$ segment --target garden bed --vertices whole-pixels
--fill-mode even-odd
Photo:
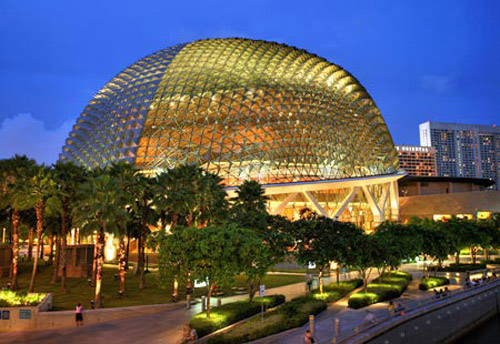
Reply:
[[[226,304],[219,307],[215,307],[211,308],[211,318],[206,318],[206,312],[201,312],[193,316],[190,321],[191,326],[196,329],[197,333],[200,338],[220,329],[252,316],[261,312],[261,303],[264,302],[266,308],[272,308],[284,303],[285,299],[285,295],[274,295],[261,298],[256,297],[253,302],[249,302],[249,299]]]
[[[367,292],[362,292],[354,294],[349,298],[348,304],[350,308],[358,309],[372,304],[385,301],[399,297],[406,289],[412,279],[412,274],[398,271],[392,271],[390,278],[388,273],[385,273],[381,276],[373,280],[367,287]]]
[[[428,278],[422,278],[421,282],[419,284],[419,290],[426,291],[432,288],[450,284],[450,282],[448,278],[442,277],[430,277]]]
[[[253,318],[238,325],[223,333],[218,334],[208,339],[208,344],[237,344],[255,340],[294,328],[301,326],[307,322],[309,315],[316,315],[323,311],[327,306],[327,302],[333,302],[338,300],[353,290],[362,285],[360,278],[346,282],[336,283],[332,283],[324,287],[324,293],[314,292],[309,296],[297,298],[290,301],[275,309],[265,313],[265,318],[264,322],[258,317]]]

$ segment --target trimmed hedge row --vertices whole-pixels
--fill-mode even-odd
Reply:
[[[191,326],[196,329],[197,333],[200,338],[222,328],[259,313],[261,310],[261,303],[264,302],[267,308],[275,307],[285,302],[285,295],[272,295],[261,298],[258,297],[254,298],[254,302],[249,302],[248,299],[227,304],[217,307],[211,308],[211,316],[209,320],[206,316],[206,312],[201,312],[193,316],[190,322]]]
[[[446,272],[464,272],[478,270],[482,269],[486,269],[486,264],[482,263],[472,264],[459,264],[451,263],[453,264],[449,264],[449,266],[438,268],[437,271]],[[435,270],[435,267],[430,268]]]
[[[412,279],[412,275],[408,273],[397,271],[393,271],[390,278],[388,273],[385,273],[381,276],[373,280],[372,283],[368,284],[366,293],[362,292],[354,294],[349,298],[348,305],[351,308],[358,309],[367,306],[371,304],[385,301],[399,297],[406,289]]]
[[[323,294],[317,291],[312,292],[311,297],[317,300],[320,300],[329,303],[336,301],[353,290],[363,285],[362,279],[354,279],[349,281],[343,282],[338,283],[340,284],[334,283],[324,286]]]
[[[450,284],[450,280],[444,277],[430,277],[428,278],[422,278],[422,279],[419,284],[419,290],[426,291],[432,288]]]
[[[266,313],[263,324],[260,317],[253,318],[239,325],[224,333],[214,336],[208,340],[208,344],[238,344],[248,342],[301,326],[308,321],[308,316],[312,314],[316,315],[323,311],[327,306],[326,302],[334,302],[362,285],[362,279],[356,279],[346,282],[334,283],[324,286],[324,293],[314,292],[309,296],[297,298],[283,305],[276,309]]]
[[[265,321],[262,323],[260,317],[254,318],[232,329],[225,333],[222,333],[213,337],[208,340],[208,344],[236,344],[243,343],[261,338],[285,331],[289,329],[301,326],[307,322],[310,314],[318,314],[328,307],[325,302],[308,297],[302,297],[294,299],[275,310],[267,313]]]

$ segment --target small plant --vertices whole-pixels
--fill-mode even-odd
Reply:
[[[450,283],[449,279],[442,277],[431,277],[427,278],[423,278],[420,283],[419,285],[419,289],[423,291],[426,291],[432,288],[438,287],[440,286],[447,285]]]

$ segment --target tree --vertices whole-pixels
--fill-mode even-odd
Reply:
[[[286,218],[279,216],[272,216],[268,214],[266,204],[268,198],[264,195],[264,191],[258,182],[254,181],[245,181],[236,192],[237,196],[233,198],[229,212],[231,221],[235,223],[238,227],[250,229],[256,233],[262,240],[262,245],[259,253],[253,259],[252,264],[248,265],[244,272],[247,278],[247,284],[249,296],[249,300],[252,301],[255,294],[258,289],[262,279],[266,274],[270,267],[282,261],[287,252],[287,248],[293,245],[293,241],[290,232],[290,226],[289,222]]]
[[[34,292],[38,262],[40,255],[40,249],[43,244],[42,238],[42,234],[44,230],[45,222],[45,209],[47,200],[54,195],[55,188],[55,184],[50,171],[48,168],[42,165],[36,167],[33,176],[28,181],[23,189],[22,195],[26,198],[26,202],[35,207],[36,217],[36,232],[38,241],[36,254],[34,260],[31,281],[30,280],[29,292]]]
[[[122,161],[113,164],[110,166],[109,171],[110,175],[114,178],[120,191],[120,195],[122,198],[120,201],[125,210],[129,212],[128,218],[131,219],[132,215],[132,211],[137,210],[136,203],[134,197],[137,192],[137,172],[135,168],[127,162]],[[118,222],[117,225],[119,236],[119,257],[118,272],[120,284],[119,288],[119,292],[121,295],[125,295],[125,278],[126,256],[125,241],[124,239],[127,232],[126,228],[128,224],[124,222]],[[139,187],[143,185],[140,182]]]
[[[158,243],[159,251],[160,274],[167,276],[178,275],[184,275],[188,272],[197,280],[206,282],[207,298],[207,318],[210,318],[211,305],[210,300],[215,286],[227,285],[233,281],[235,275],[243,271],[243,267],[252,263],[252,258],[259,254],[262,243],[259,237],[251,230],[239,228],[233,224],[210,225],[203,228],[180,228],[172,234],[160,234]]]
[[[19,250],[19,233],[20,211],[29,207],[24,198],[22,192],[25,184],[29,178],[35,165],[35,161],[24,156],[15,155],[13,158],[0,161],[0,183],[2,195],[0,199],[2,207],[9,209],[11,214],[12,257],[11,280],[11,290],[18,290],[18,272]]]
[[[53,174],[56,185],[55,198],[58,198],[58,208],[60,209],[61,225],[60,235],[61,237],[60,250],[62,254],[59,254],[61,271],[61,291],[64,295],[67,291],[67,243],[68,229],[70,228],[73,221],[72,212],[73,207],[76,202],[79,195],[79,187],[87,181],[88,173],[83,167],[80,167],[71,162],[58,161],[57,163],[53,165]]]
[[[324,272],[333,260],[343,263],[351,262],[349,255],[344,255],[341,250],[350,250],[357,241],[362,232],[359,228],[351,224],[339,222],[323,216],[312,216],[309,220],[303,219],[295,222],[297,243],[296,254],[298,262],[302,264],[315,264],[318,271],[320,293],[323,293],[323,278]]]
[[[102,303],[101,297],[102,279],[104,256],[105,233],[116,231],[118,223],[126,221],[127,217],[127,213],[124,209],[121,201],[123,198],[115,180],[109,174],[102,171],[98,171],[83,185],[79,191],[79,199],[77,205],[73,208],[74,213],[75,223],[85,230],[91,233],[97,230],[96,256],[95,300],[94,298],[96,308],[100,308]]]
[[[385,249],[384,250],[382,271],[379,273],[380,275],[387,269],[389,269],[389,276],[390,276],[392,269],[398,268],[404,259],[410,259],[418,256],[421,252],[421,238],[415,229],[415,225],[405,225],[389,221],[385,221],[377,227],[374,235],[376,236]]]

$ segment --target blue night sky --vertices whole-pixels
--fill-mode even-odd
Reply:
[[[73,123],[93,94],[114,75],[138,59],[155,51],[178,43],[213,37],[242,37],[277,41],[308,50],[344,67],[362,82],[380,108],[396,143],[419,144],[418,124],[427,120],[488,124],[500,123],[500,0],[407,1],[262,1],[110,1],[0,0],[0,158],[9,157],[15,153],[28,154],[40,161],[54,162]]]

